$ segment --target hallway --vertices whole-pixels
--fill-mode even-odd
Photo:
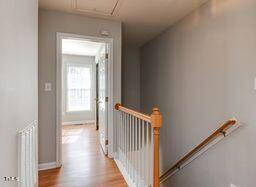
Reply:
[[[121,186],[119,187],[127,186],[125,181],[118,169],[115,163],[112,159],[107,158],[103,153],[99,144],[98,131],[96,131],[94,125],[67,125],[63,127],[63,136],[62,140],[63,150],[63,166],[59,169],[55,169],[44,171],[39,171],[39,187],[51,187],[55,186],[64,187],[94,187],[105,186],[103,187],[112,186]]]

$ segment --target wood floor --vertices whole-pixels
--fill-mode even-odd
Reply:
[[[63,148],[63,166],[59,169],[55,169],[44,171],[39,171],[39,187],[123,187],[127,185],[124,179],[113,160],[106,157],[103,153],[99,144],[98,131],[96,131],[94,125],[69,125],[63,127],[63,138],[62,142]]]

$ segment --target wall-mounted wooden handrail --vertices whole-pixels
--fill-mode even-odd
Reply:
[[[148,122],[151,123],[151,118],[150,116],[136,111],[125,107],[118,103],[115,105],[115,109],[126,113],[136,117],[140,119]]]
[[[159,109],[158,108],[154,108],[152,109],[152,113],[150,116],[133,110],[122,106],[122,105],[118,103],[118,104],[115,105],[115,109],[119,111],[123,112],[141,120],[148,122],[153,130],[152,132],[153,138],[153,153],[150,154],[153,154],[153,163],[150,164],[153,164],[153,187],[159,187],[160,183],[159,178],[159,133],[160,135],[159,131],[162,125],[162,116]],[[143,125],[145,123],[139,123]]]
[[[235,125],[237,121],[236,119],[231,119],[227,121],[218,129],[201,143],[197,146],[191,151],[182,158],[168,170],[161,175],[160,178],[160,183],[164,182],[174,171],[178,169],[185,163],[195,155],[199,152],[207,145],[217,138],[218,136],[222,135],[226,136],[226,131],[231,127]]]

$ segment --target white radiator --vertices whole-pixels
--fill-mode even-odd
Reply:
[[[37,120],[30,125],[18,133],[18,148],[19,148],[18,153],[19,167],[18,165],[19,175],[19,187],[37,187],[38,185],[38,129]]]

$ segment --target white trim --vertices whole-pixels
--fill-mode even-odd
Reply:
[[[108,146],[108,157],[110,158],[114,158],[114,135],[115,137],[114,128],[114,88],[114,75],[114,61],[113,56],[114,58],[113,47],[113,40],[112,38],[111,42],[108,42],[109,46],[109,52],[108,50],[109,55],[108,64],[108,83],[107,87],[108,91],[108,99],[109,97],[108,106]],[[121,77],[120,78],[121,80]]]
[[[93,10],[93,11],[89,9],[79,8],[79,6],[77,6],[77,0],[72,0],[71,2],[71,6],[72,10],[78,13],[85,13],[89,14],[88,13],[95,16],[100,16],[98,15],[104,16],[111,17],[115,16],[118,12],[120,8],[122,3],[125,0],[117,0],[115,5],[112,11],[108,13],[101,11]]]
[[[86,36],[74,34],[57,32],[56,35],[57,39],[56,40],[57,44],[56,57],[57,60],[56,65],[56,72],[57,70],[56,77],[56,163],[57,167],[61,167],[62,163],[62,147],[61,143],[62,131],[61,125],[62,105],[62,98],[61,91],[62,79],[61,75],[62,69],[62,55],[61,49],[62,43],[61,39],[75,39],[91,41],[96,42],[108,43],[110,52],[109,50],[108,79],[108,95],[109,99],[108,106],[108,143],[109,141],[108,150],[108,157],[113,158],[114,150],[114,139],[113,116],[114,116],[113,107],[114,105],[113,100],[114,93],[113,88],[114,81],[113,78],[113,62],[114,64],[113,55],[113,38],[100,37]]]
[[[85,121],[74,121],[66,122],[62,122],[62,125],[77,125],[80,124],[78,125],[83,124],[89,124],[94,123],[95,125],[95,121],[94,120],[88,121],[89,120]]]
[[[56,58],[57,62],[56,63],[56,72],[57,70],[56,79],[56,165],[59,167],[61,167],[62,161],[62,146],[61,142],[62,134],[61,124],[62,106],[62,93],[61,95],[62,89],[61,83],[62,85],[62,47],[62,38],[60,34],[58,32],[57,34],[57,41]]]
[[[43,163],[38,165],[38,170],[40,171],[44,170],[53,169],[58,167],[56,162],[50,162],[48,163]]]
[[[136,184],[133,183],[129,175],[126,171],[122,164],[118,159],[114,159],[114,160],[116,163],[116,164],[124,178],[129,187],[136,187]]]

